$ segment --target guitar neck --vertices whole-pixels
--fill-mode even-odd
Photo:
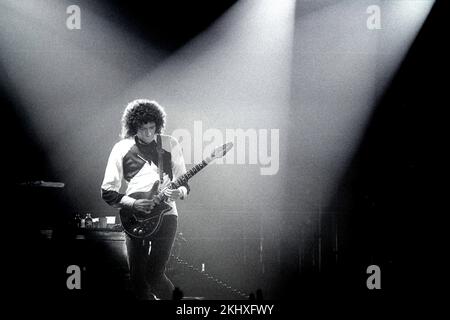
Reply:
[[[223,146],[216,147],[209,157],[208,157],[201,162],[197,164],[189,170],[184,174],[171,183],[169,187],[171,189],[176,189],[186,183],[191,178],[205,167],[212,161],[215,159],[223,157],[233,146],[232,141],[227,143],[222,145]],[[167,197],[164,192],[164,190],[161,190],[156,197],[160,200],[165,201]]]
[[[172,189],[176,189],[185,183],[196,174],[201,170],[208,165],[207,161],[203,160],[202,162],[196,165],[189,170],[175,181],[171,183],[170,188]],[[167,197],[162,190],[156,197],[161,201],[166,201]]]
[[[175,189],[179,187],[185,183],[196,174],[201,170],[207,166],[208,164],[204,159],[202,162],[196,165],[189,170],[184,174],[177,179],[177,180],[172,183],[172,188],[176,188]]]

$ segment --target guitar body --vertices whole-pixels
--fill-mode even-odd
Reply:
[[[120,211],[120,219],[125,232],[131,236],[137,238],[144,238],[149,237],[155,233],[159,229],[162,220],[163,214],[171,210],[173,208],[163,200],[153,207],[153,208],[148,214],[131,208],[122,208]],[[157,193],[159,182],[158,180],[149,192],[138,192],[128,195],[135,199],[145,199],[152,200]]]

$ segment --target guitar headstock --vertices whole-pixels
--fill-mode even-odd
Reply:
[[[231,142],[227,142],[229,143],[224,144],[221,146],[216,147],[208,158],[204,159],[206,160],[204,161],[208,163],[214,160],[222,157],[233,147],[233,143]]]

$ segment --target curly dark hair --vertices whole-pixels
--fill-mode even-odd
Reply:
[[[164,129],[166,121],[166,114],[162,106],[161,106],[155,101],[144,99],[137,99],[128,103],[125,109],[122,116],[122,127],[121,138],[128,138],[133,136],[137,134],[138,129],[143,125],[150,122],[155,122],[156,128],[156,133],[160,135]]]

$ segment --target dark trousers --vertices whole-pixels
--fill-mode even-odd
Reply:
[[[144,300],[153,300],[155,295],[158,299],[171,300],[174,287],[172,283],[165,274],[166,265],[169,259],[177,228],[177,216],[171,215],[165,215],[159,230],[149,239],[137,239],[126,235],[126,241],[132,286],[137,299]]]

